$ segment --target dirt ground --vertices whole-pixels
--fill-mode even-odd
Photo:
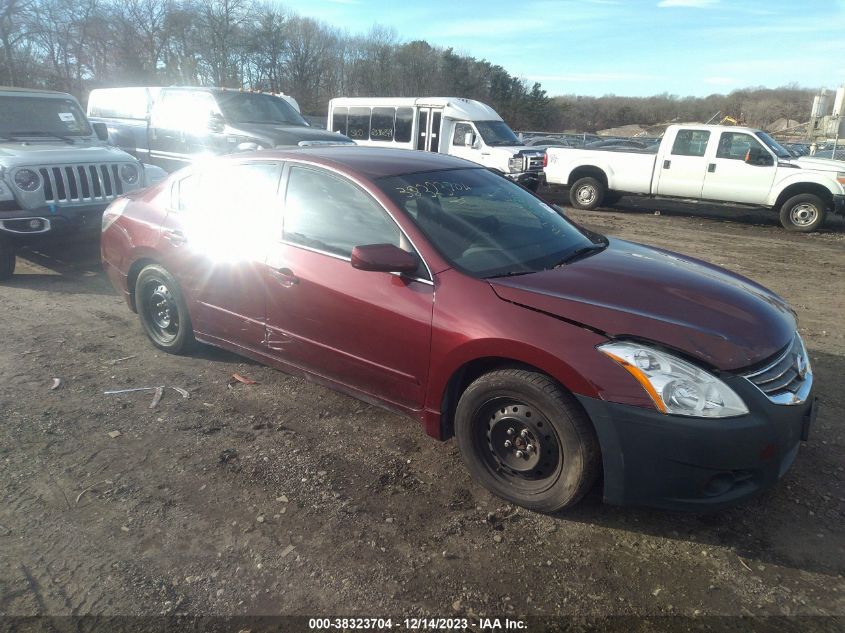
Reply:
[[[185,358],[157,352],[100,271],[96,241],[21,253],[16,277],[0,287],[0,315],[4,331],[0,353],[0,616],[46,614],[64,615],[267,614],[390,616],[621,615],[845,615],[845,434],[843,430],[845,358],[845,220],[833,219],[822,232],[807,235],[785,232],[771,213],[706,208],[681,210],[670,205],[624,199],[614,210],[566,213],[591,228],[611,235],[675,250],[729,267],[777,291],[795,306],[817,377],[821,410],[810,440],[778,487],[738,508],[703,517],[603,505],[597,489],[573,512],[548,517],[506,505],[471,480],[462,466],[454,440],[442,444],[428,438],[416,423],[236,356],[206,347]],[[189,400],[170,389],[152,410],[152,392],[104,395],[104,390],[171,385],[189,390]],[[233,371],[251,377],[259,384],[226,386]],[[64,382],[58,390],[49,389],[55,376]],[[821,618],[813,626],[833,626]]]

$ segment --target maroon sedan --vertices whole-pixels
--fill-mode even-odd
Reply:
[[[542,512],[574,505],[602,474],[605,501],[691,509],[719,507],[747,497],[776,482],[790,466],[813,418],[812,371],[791,309],[774,293],[729,271],[673,253],[605,237],[581,228],[525,189],[477,165],[442,155],[389,149],[336,147],[244,154],[218,159],[180,171],[156,186],[115,201],[103,216],[102,255],[109,278],[138,316],[152,343],[166,352],[185,353],[196,340],[219,346],[287,371],[305,373],[327,385],[420,420],[428,434],[441,440],[455,435],[467,468],[492,492],[512,502]]]

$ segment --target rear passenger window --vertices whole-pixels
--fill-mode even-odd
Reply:
[[[185,211],[192,210],[197,207],[198,199],[200,175],[196,174],[192,174],[178,181],[177,185],[174,192],[176,200],[172,206],[179,211]]]
[[[348,131],[347,136],[354,140],[368,140],[370,132],[370,108],[364,108],[358,107],[349,109],[348,124]]]
[[[331,175],[311,169],[293,167],[290,172],[284,211],[284,239],[289,242],[346,257],[350,256],[354,246],[385,243],[400,246],[400,229],[376,201],[352,183]]]
[[[178,208],[188,239],[199,250],[216,257],[254,255],[270,243],[278,239],[281,216],[281,205],[277,195],[282,166],[274,162],[235,163],[225,160],[179,180]]]
[[[394,140],[397,142],[410,142],[412,135],[413,109],[409,108],[397,108],[395,119],[395,129]]]
[[[679,130],[674,142],[671,153],[675,155],[701,157],[705,155],[706,150],[710,135],[710,131],[698,130]]]

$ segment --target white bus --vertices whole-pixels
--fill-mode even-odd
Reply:
[[[543,151],[525,147],[492,107],[477,101],[455,97],[426,97],[422,98],[335,98],[329,102],[327,129],[346,135],[360,145],[391,147],[437,152],[457,156],[500,171],[510,178],[535,191],[543,168]]]

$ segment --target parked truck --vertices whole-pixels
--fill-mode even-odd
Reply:
[[[796,158],[763,131],[751,128],[691,124],[669,126],[659,145],[641,150],[627,149],[596,150],[565,148],[548,148],[543,174],[548,185],[569,187],[570,204],[579,209],[593,209],[602,204],[613,204],[623,195],[634,195],[767,208],[779,213],[780,221],[785,228],[805,232],[814,231],[822,225],[828,213],[842,214],[845,209],[845,162],[811,157]]]
[[[455,97],[428,97],[424,98],[335,98],[329,102],[327,129],[346,135],[360,145],[402,148],[443,153],[466,159],[501,172],[509,178],[532,190],[536,190],[542,173],[543,151],[525,146],[492,107],[478,101]]]
[[[168,171],[174,171],[204,156],[226,154],[238,151],[284,148],[323,144],[352,144],[351,140],[342,135],[310,127],[286,95],[282,97],[272,94],[220,88],[175,87],[134,87],[99,89],[92,90],[89,96],[87,112],[92,121],[101,122],[107,125],[110,142],[127,152]]]
[[[166,174],[161,170],[141,164],[136,158],[106,144],[106,126],[90,124],[76,99],[67,93],[2,87],[0,91],[0,280],[10,277],[15,270],[16,250],[20,245],[79,231],[99,229],[103,210],[118,196],[155,182]]]

